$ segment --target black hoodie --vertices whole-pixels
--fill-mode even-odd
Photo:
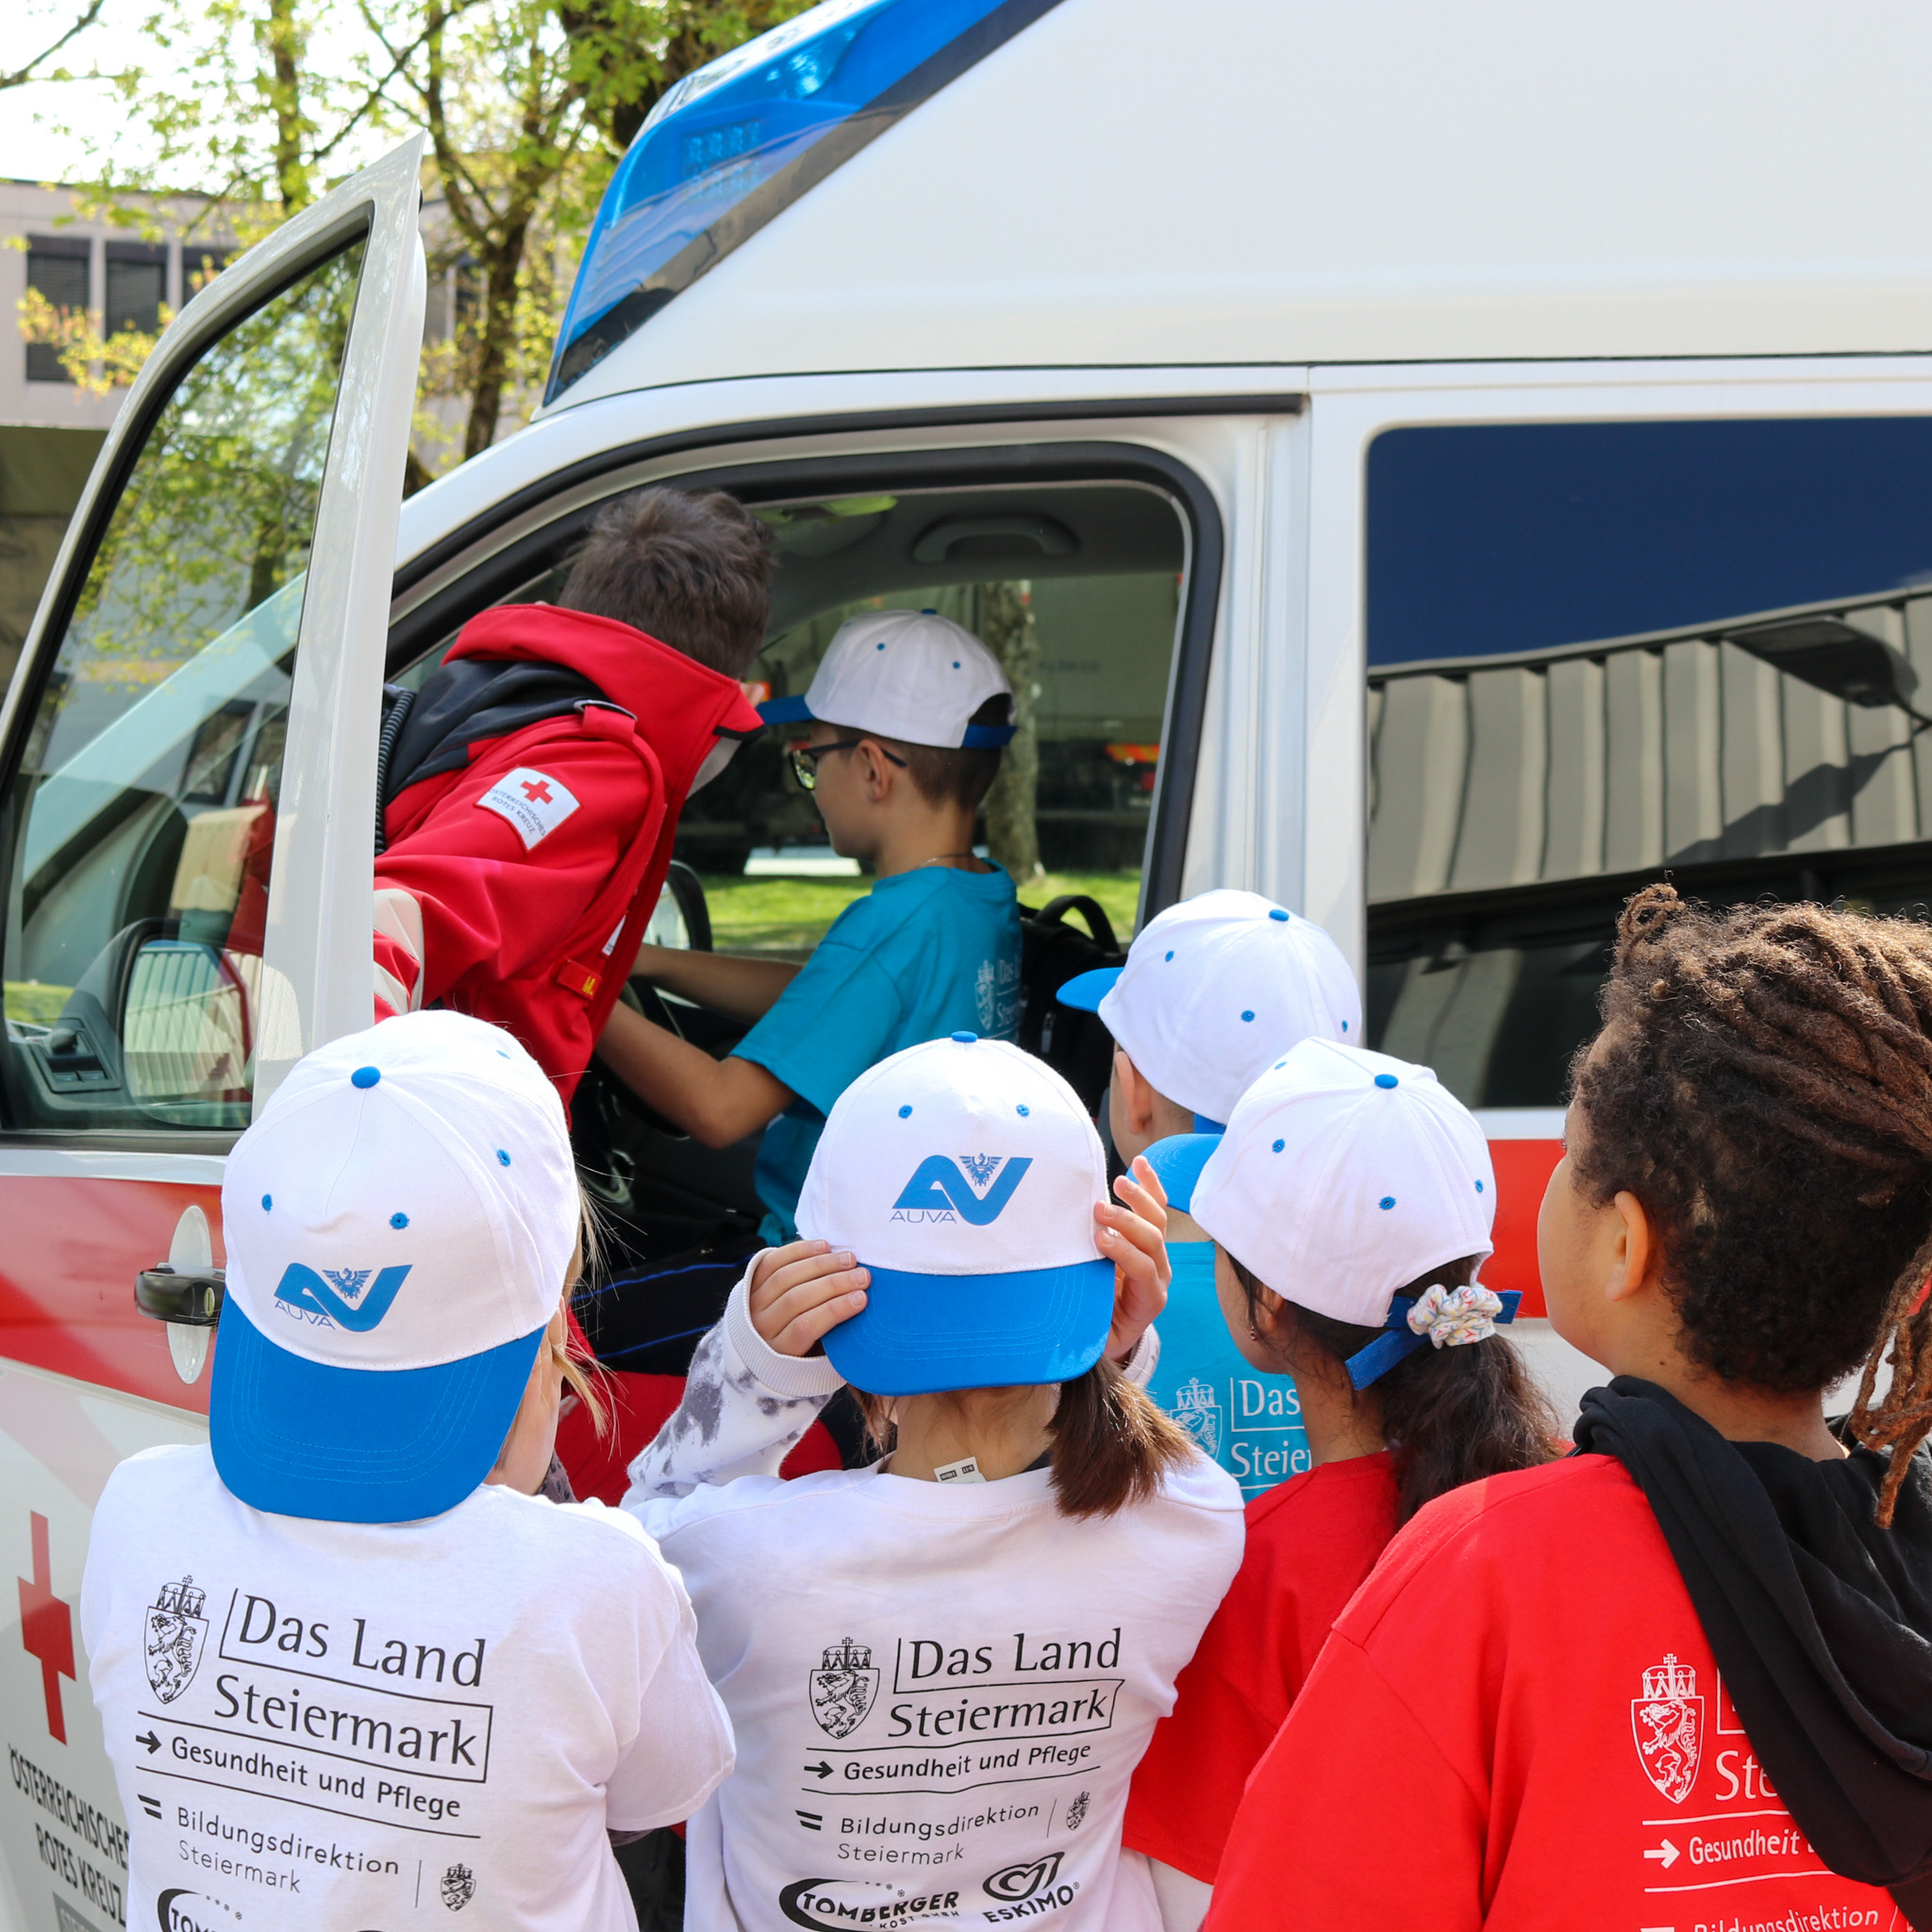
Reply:
[[[1585,1395],[1575,1435],[1578,1451],[1615,1456],[1641,1489],[1660,1525],[1755,1754],[1821,1859],[1841,1875],[1889,1889],[1914,1927],[1932,1927],[1932,1457],[1922,1448],[1900,1492],[1892,1527],[1878,1528],[1874,1507],[1887,1458],[1859,1448],[1841,1460],[1819,1462],[1776,1444],[1730,1441],[1656,1384],[1622,1375]]]

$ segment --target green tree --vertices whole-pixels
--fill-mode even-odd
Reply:
[[[613,166],[660,95],[687,73],[802,9],[810,0],[358,0],[355,11],[311,0],[160,0],[141,28],[142,51],[112,80],[144,152],[137,166],[112,142],[97,150],[86,210],[156,234],[165,211],[158,198],[188,187],[207,198],[193,231],[249,242],[298,211],[386,136],[415,126],[428,132],[433,160],[425,193],[442,199],[449,230],[431,239],[437,268],[457,268],[464,294],[452,332],[425,345],[423,391],[462,403],[461,456],[488,447],[504,421],[535,407],[579,247]],[[152,342],[126,337],[106,344],[92,318],[58,315],[43,304],[22,316],[29,340],[56,342],[70,372],[98,387],[129,380]],[[412,454],[411,488],[431,474]],[[418,418],[426,441],[441,434],[427,418]]]
[[[51,68],[49,64],[60,51],[97,23],[106,0],[87,0],[87,4],[75,9],[63,29],[18,68],[0,68],[0,91],[9,90],[38,80],[73,78],[66,70]],[[15,31],[25,37],[25,21],[15,21]]]

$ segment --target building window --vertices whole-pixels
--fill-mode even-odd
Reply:
[[[161,308],[166,297],[167,251],[165,246],[109,242],[106,248],[105,333],[109,337],[130,331],[152,336],[159,332]]]
[[[198,242],[183,242],[182,246],[182,299],[185,304],[220,273],[236,252],[230,248],[208,245]]]
[[[85,311],[89,305],[91,243],[82,238],[29,236],[26,284],[58,310]],[[51,343],[26,344],[26,379],[31,382],[65,382],[70,379],[60,362],[58,349]]]

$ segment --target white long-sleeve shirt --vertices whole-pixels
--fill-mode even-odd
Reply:
[[[733,1719],[739,1768],[689,1826],[687,1926],[696,1932],[782,1932],[793,1925],[885,1929],[1027,1923],[1072,1932],[1158,1932],[1159,1915],[1143,1862],[1120,1860],[1119,1837],[1129,1777],[1241,1555],[1241,1500],[1234,1481],[1201,1457],[1169,1477],[1157,1498],[1100,1519],[1062,1516],[1044,1469],[989,1483],[933,1484],[865,1469],[779,1480],[778,1463],[841,1382],[826,1359],[778,1356],[755,1332],[741,1282],[722,1321],[695,1352],[682,1406],[633,1465],[626,1503],[680,1571],[697,1611],[700,1654]]]

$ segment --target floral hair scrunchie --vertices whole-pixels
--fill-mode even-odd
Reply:
[[[1503,1303],[1495,1293],[1476,1283],[1451,1289],[1439,1284],[1428,1287],[1407,1315],[1408,1327],[1419,1336],[1424,1336],[1438,1348],[1475,1342],[1494,1335],[1494,1318],[1503,1312]]]

